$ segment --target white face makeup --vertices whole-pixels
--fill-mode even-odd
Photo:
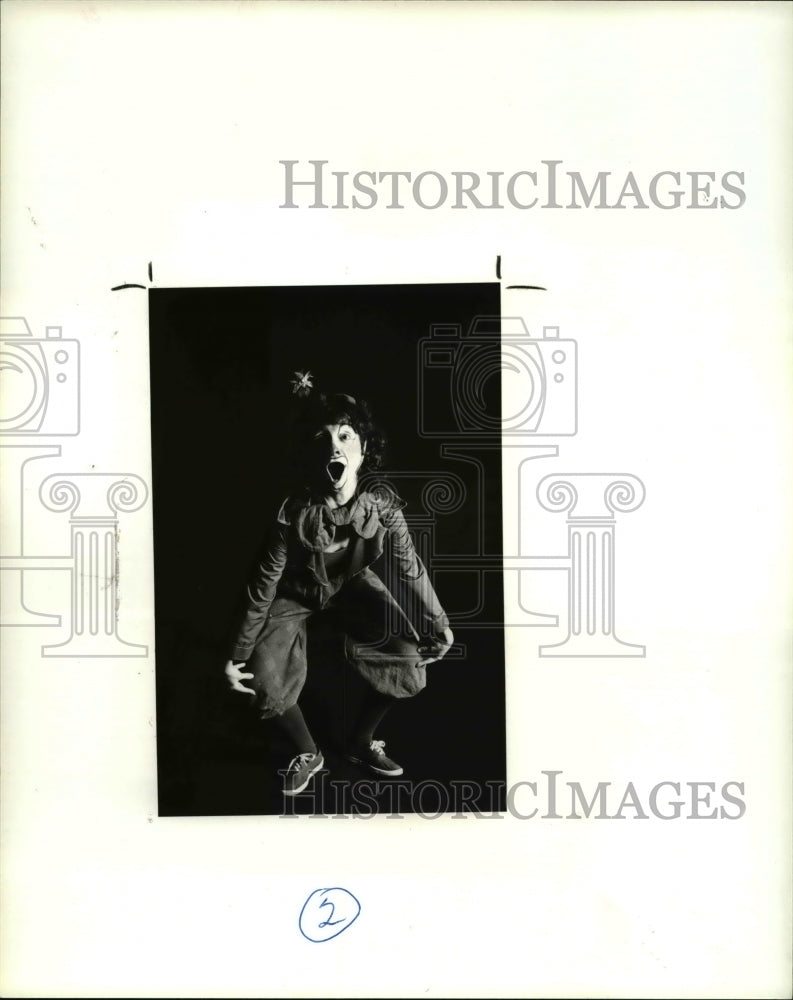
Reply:
[[[358,433],[348,423],[324,425],[315,436],[318,448],[318,455],[322,465],[323,480],[337,503],[346,503],[355,494],[358,476],[365,452],[365,447]]]

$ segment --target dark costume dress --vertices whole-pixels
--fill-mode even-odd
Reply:
[[[280,509],[261,558],[247,590],[247,599],[232,642],[231,659],[247,662],[261,718],[280,715],[296,703],[306,678],[306,622],[313,613],[328,610],[336,614],[345,637],[345,658],[376,691],[396,697],[411,697],[426,686],[426,667],[417,665],[427,655],[418,653],[419,641],[436,638],[449,624],[414,546],[397,497],[388,491],[380,495],[363,492],[342,507],[332,508],[321,502],[287,499]],[[382,553],[393,578],[398,600],[370,567]],[[342,536],[349,541],[344,549],[326,554],[325,550]]]

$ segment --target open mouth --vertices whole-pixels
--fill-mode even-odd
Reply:
[[[333,460],[327,464],[327,472],[330,479],[334,485],[338,485],[342,480],[346,471],[346,463],[339,460]]]

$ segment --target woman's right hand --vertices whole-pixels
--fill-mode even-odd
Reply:
[[[255,696],[255,691],[242,683],[243,680],[252,679],[255,674],[245,671],[246,663],[238,661],[228,660],[225,666],[224,672],[230,687],[234,691],[250,695]]]
[[[416,664],[419,666],[425,666],[442,659],[451,647],[454,641],[454,637],[451,629],[447,627],[441,632],[430,640],[424,643],[419,644],[418,651],[424,657]]]

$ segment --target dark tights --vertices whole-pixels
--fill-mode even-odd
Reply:
[[[360,711],[351,735],[351,744],[356,747],[367,746],[372,741],[375,729],[389,709],[397,699],[391,696],[380,693],[371,688],[366,688]],[[300,707],[296,704],[273,721],[294,746],[298,753],[317,753],[317,747],[309,731]]]
[[[273,719],[274,724],[286,735],[298,753],[307,753],[314,754],[318,751],[316,745],[308,729],[302,712],[299,705],[295,704],[281,715]]]
[[[367,688],[364,695],[358,717],[353,728],[351,742],[353,746],[368,746],[373,738],[375,730],[387,712],[397,700],[392,696],[380,693],[371,688]]]

